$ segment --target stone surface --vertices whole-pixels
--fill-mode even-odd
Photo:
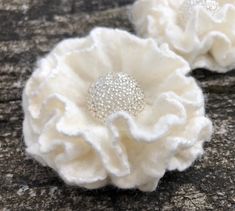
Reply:
[[[108,210],[160,210],[164,211],[171,210],[189,211],[194,210],[235,210],[235,81],[235,71],[223,75],[212,73],[205,70],[197,70],[192,74],[198,79],[198,83],[202,86],[206,96],[207,111],[209,116],[213,121],[215,128],[213,139],[205,145],[205,155],[190,168],[184,172],[168,172],[161,181],[157,190],[152,193],[144,193],[134,190],[120,190],[110,187],[94,191],[90,191],[65,185],[52,170],[41,166],[26,155],[22,138],[22,125],[23,115],[21,105],[21,94],[26,80],[30,75],[37,59],[49,51],[56,43],[64,38],[85,35],[95,26],[102,26],[117,27],[132,31],[132,27],[128,20],[127,11],[127,5],[134,1],[132,0],[22,0],[0,0],[0,210]]]

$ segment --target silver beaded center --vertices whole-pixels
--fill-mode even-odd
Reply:
[[[87,102],[89,110],[95,118],[101,121],[105,121],[107,117],[113,113],[120,111],[125,111],[134,116],[141,112],[144,108],[144,93],[140,86],[134,78],[125,73],[120,72],[118,73],[109,73],[101,77],[91,85],[88,91],[88,98]]]
[[[179,14],[179,20],[181,24],[185,24],[187,20],[191,17],[195,10],[198,6],[205,8],[211,15],[215,15],[218,11],[220,7],[219,8],[219,4],[218,0],[185,0],[180,7]]]

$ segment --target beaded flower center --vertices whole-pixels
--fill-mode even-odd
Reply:
[[[185,0],[180,7],[179,14],[179,19],[182,24],[186,24],[185,23],[192,15],[195,9],[196,8],[200,6],[201,7],[205,8],[211,15],[215,15],[218,11],[219,9],[219,5],[218,0]]]
[[[118,73],[109,73],[101,77],[91,85],[88,91],[88,108],[89,110],[95,118],[101,121],[105,121],[106,118],[113,113],[121,111],[125,111],[134,116],[135,116],[143,110],[145,102],[144,101],[144,93],[140,86],[134,78],[125,73],[120,72]]]

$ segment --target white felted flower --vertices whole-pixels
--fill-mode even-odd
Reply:
[[[121,188],[138,188],[144,191],[153,191],[166,170],[183,170],[190,166],[195,159],[203,153],[203,143],[211,137],[211,121],[204,116],[204,99],[201,90],[192,77],[185,76],[189,70],[188,64],[182,59],[169,50],[165,45],[159,48],[152,39],[140,39],[124,31],[102,28],[97,28],[92,31],[89,36],[82,38],[68,39],[60,43],[44,58],[39,61],[36,69],[26,85],[23,96],[23,105],[25,114],[24,125],[24,136],[27,147],[27,152],[40,162],[51,167],[69,184],[90,188],[98,188],[110,183]]]
[[[139,35],[146,37],[151,37],[160,43],[168,43],[171,49],[178,54],[184,57],[190,64],[192,69],[197,68],[205,68],[219,72],[226,72],[235,68],[235,0],[149,0],[137,0],[132,9],[132,20]]]

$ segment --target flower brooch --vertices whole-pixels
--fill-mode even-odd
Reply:
[[[171,0],[137,0],[132,9],[132,20],[139,35],[146,37],[152,37],[159,43],[167,43],[171,49],[179,55],[180,55],[188,61],[192,69],[197,68],[205,68],[219,72],[226,72],[235,68],[235,1],[231,0],[181,0],[177,1]]]
[[[26,85],[23,95],[23,106],[25,115],[24,124],[24,138],[28,153],[41,163],[54,169],[67,183],[91,189],[111,184],[121,188],[137,188],[143,191],[154,191],[160,179],[167,170],[183,170],[189,167],[203,152],[203,143],[210,139],[212,131],[211,121],[205,116],[203,95],[195,80],[187,75],[190,70],[188,63],[168,49],[167,45],[158,46],[153,39],[141,39],[124,31],[104,28],[96,28],[85,38],[68,39],[61,42],[44,58],[39,61],[36,69]]]

